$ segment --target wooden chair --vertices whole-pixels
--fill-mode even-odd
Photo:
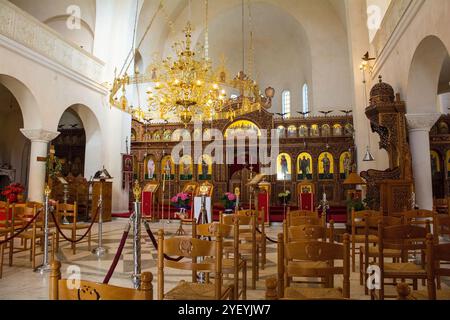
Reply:
[[[258,245],[257,234],[257,215],[255,211],[251,211],[240,211],[236,214],[228,215],[221,214],[220,219],[220,223],[227,225],[234,225],[238,221],[239,243],[239,254],[242,256],[247,257],[246,261],[251,263],[251,287],[254,291],[256,288],[256,284],[259,279],[259,264],[258,260],[259,254],[259,249],[262,245]],[[225,253],[229,254],[233,253],[235,249],[231,243],[225,243],[224,248]]]
[[[380,217],[384,215],[381,212],[368,210],[356,212],[353,208],[352,210],[351,215],[351,227],[352,231],[351,238],[351,250],[352,268],[352,272],[356,272],[356,253],[358,244],[364,244],[366,240],[366,235],[360,233],[359,229],[364,229],[365,225],[364,220],[367,217]],[[377,235],[369,235],[368,242],[375,244],[377,243]]]
[[[376,260],[378,257],[378,246],[373,244],[370,240],[370,236],[378,236],[378,230],[379,224],[381,221],[384,226],[393,226],[402,224],[402,219],[400,218],[385,216],[380,217],[376,216],[371,217],[369,214],[366,214],[362,221],[364,228],[365,241],[363,246],[361,246],[359,250],[360,254],[360,285],[365,286],[365,292],[367,296],[369,294],[369,290],[366,285],[367,281],[369,275],[366,272],[367,268],[372,262],[376,264]],[[392,258],[394,263],[401,259],[401,251],[394,249],[384,249],[384,258]],[[371,258],[374,261],[370,261]]]
[[[279,287],[278,292],[280,298],[298,300],[325,300],[350,299],[350,250],[349,235],[345,234],[343,238],[343,244],[338,244],[319,241],[308,241],[292,242],[283,244],[283,235],[279,233],[278,240],[278,253],[279,257],[278,274]],[[343,278],[343,288],[307,288],[295,287],[284,284],[282,279],[296,277],[300,277],[315,278],[319,277],[324,278],[333,277],[338,274],[342,274]],[[311,264],[296,264],[297,261],[309,261]],[[337,266],[335,262],[341,260],[343,266]],[[283,262],[285,257],[288,262],[286,266]],[[321,265],[326,263],[326,268]]]
[[[61,279],[61,263],[58,261],[53,261],[51,264],[50,284],[49,295],[50,300],[132,300],[153,300],[153,289],[152,285],[153,275],[148,272],[142,273],[141,278],[141,284],[140,289],[136,289],[124,288],[110,285],[102,284],[86,281],[80,281],[79,288],[73,288],[67,285],[74,282],[73,280]]]
[[[322,225],[309,225],[291,226],[287,228],[286,223],[282,224],[285,226],[283,234],[284,236],[284,244],[295,242],[320,241],[334,243],[334,223],[333,219],[330,223],[330,228],[323,227]],[[320,284],[330,288],[334,286],[334,277],[329,277],[327,278],[322,278],[321,281],[314,282],[308,281],[307,282],[301,281],[295,281],[298,283]],[[311,261],[296,261],[295,264],[297,267],[303,265],[307,267],[311,266]],[[330,263],[322,262],[316,262],[315,265],[318,268],[327,268]],[[291,278],[285,273],[284,282],[286,286],[290,286]],[[285,256],[284,265],[289,267],[289,262]]]
[[[199,237],[204,238],[214,238],[219,231],[224,239],[228,238],[232,238],[233,256],[231,259],[228,254],[222,259],[222,271],[224,275],[233,275],[234,287],[234,295],[233,300],[237,300],[242,296],[242,300],[246,300],[247,282],[247,267],[246,260],[242,258],[239,252],[239,216],[234,217],[233,226],[225,224],[216,223],[199,225],[193,228],[193,238]],[[215,262],[212,258],[206,260],[210,263]],[[239,281],[241,278],[242,284],[240,287]],[[242,273],[242,277],[238,277],[240,273]]]
[[[164,239],[164,230],[160,230],[158,234],[158,299],[162,300],[166,299],[171,300],[215,300],[232,299],[234,291],[233,286],[227,287],[223,287],[222,261],[223,253],[223,241],[220,232],[216,235],[216,241],[210,241],[191,238],[178,238]],[[181,281],[175,288],[166,293],[164,291],[164,271],[165,267],[180,270],[189,270],[193,272],[197,272],[214,273],[214,284]],[[165,255],[170,256],[180,256],[192,259],[190,262],[184,261],[171,261],[165,259]],[[199,257],[207,258],[214,257],[214,263],[202,262],[196,262]]]
[[[57,204],[57,217],[56,215],[57,220],[56,222],[59,226],[62,231],[67,230],[71,231],[71,235],[70,239],[76,240],[77,236],[77,231],[81,230],[85,232],[90,226],[90,224],[82,222],[78,222],[78,209],[76,201],[73,205],[69,204]],[[88,236],[88,250],[91,250],[91,231],[89,231]],[[61,222],[64,217],[69,218],[72,220],[69,224],[62,224]],[[59,249],[59,238],[60,236],[58,231],[56,234],[56,238],[57,252]],[[73,254],[76,254],[76,243],[71,243]]]
[[[287,223],[288,226],[295,225],[304,225],[305,223],[298,222],[308,218],[310,219],[314,219],[314,221],[320,221],[320,225],[321,224],[326,227],[326,219],[325,215],[320,216],[318,212],[319,211],[313,211],[315,212],[301,210],[291,211],[289,207],[287,213],[286,217]]]
[[[22,240],[22,247],[12,247],[13,254],[30,250],[30,260],[32,263],[32,269],[36,269],[36,257],[43,254],[44,243],[45,235],[43,227],[44,223],[44,213],[39,211],[43,209],[43,204],[32,202],[24,204],[16,205],[15,208],[15,212],[18,219],[23,223],[22,227],[24,227],[30,222],[39,214],[39,215],[32,223],[29,228],[20,234],[19,234],[17,238]],[[52,233],[49,234],[49,240],[52,236]],[[36,250],[41,246],[41,251]],[[28,248],[28,241],[30,241],[30,245]]]
[[[256,215],[256,223],[255,227],[256,233],[256,238],[258,249],[258,263],[260,263],[261,269],[264,270],[266,263],[267,241],[265,230],[265,208],[260,209],[259,211],[255,210],[242,210],[237,212],[238,215],[245,216],[252,215],[252,214]],[[252,241],[252,234],[250,233],[246,234],[242,233],[243,238],[248,241]]]
[[[412,279],[414,291],[418,288],[417,279],[427,279],[427,273],[425,268],[414,263],[408,262],[408,256],[411,251],[424,250],[426,246],[426,237],[429,231],[429,226],[425,228],[415,225],[405,224],[394,226],[385,227],[381,220],[378,229],[378,265],[380,269],[380,289],[377,297],[375,288],[371,293],[372,299],[376,299],[383,300],[388,297],[385,293],[386,278],[393,279],[402,279],[403,283],[405,279]],[[386,263],[384,254],[386,249],[401,250],[401,258],[400,262],[392,263]],[[424,261],[424,255],[421,260]],[[394,281],[393,285],[397,285]]]

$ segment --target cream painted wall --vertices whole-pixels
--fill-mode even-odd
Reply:
[[[88,52],[92,53],[95,29],[96,17],[96,0],[38,0],[9,0],[14,4],[61,34],[65,39],[73,42]],[[67,22],[70,16],[74,12],[79,12],[70,10],[73,6],[78,7],[80,15],[80,28],[71,29],[67,27]]]

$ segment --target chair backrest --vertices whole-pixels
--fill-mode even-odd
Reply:
[[[57,210],[58,222],[60,222],[62,217],[69,217],[73,218],[73,224],[76,224],[77,220],[78,212],[78,207],[76,202],[73,204],[58,203],[57,206]]]
[[[435,228],[435,218],[437,215],[437,213],[433,211],[425,210],[411,210],[402,213],[403,222],[406,224],[411,224],[421,226],[426,226],[428,220],[433,227],[433,231]]]
[[[193,238],[200,237],[215,237],[219,232],[223,238],[228,238],[233,236],[233,226],[224,224],[216,223],[211,223],[209,224],[203,224],[199,225],[193,224]]]
[[[380,221],[378,229],[378,247],[380,260],[383,257],[383,249],[394,249],[402,251],[402,255],[404,258],[408,251],[425,249],[426,245],[426,237],[429,232],[429,221],[427,223],[428,227],[422,227],[410,224],[406,224],[390,226],[384,226],[382,221]]]
[[[292,212],[289,206],[287,210],[286,218],[288,225],[288,226],[295,225],[294,222],[296,219],[303,218],[313,218],[320,219],[320,217],[317,211],[311,212],[313,211],[299,210],[292,210]]]
[[[74,283],[73,279],[61,279],[61,263],[55,260],[51,263],[50,286],[50,300],[153,300],[153,289],[152,284],[153,276],[151,273],[147,272],[142,273],[141,280],[140,289],[136,289],[124,288],[110,285],[102,284],[86,281],[80,281],[78,286],[74,287]]]
[[[352,234],[356,234],[356,228],[361,227],[365,227],[366,221],[365,223],[365,219],[370,218],[380,218],[384,215],[382,213],[378,211],[368,210],[360,211],[356,211],[352,208],[351,216]]]
[[[431,233],[427,235],[426,250],[426,260],[427,278],[428,298],[431,300],[436,300],[436,280],[437,276],[450,277],[450,268],[448,267],[450,260],[450,243],[442,244],[436,244]],[[445,265],[448,268],[444,268]]]
[[[324,277],[333,276],[339,274],[343,274],[343,298],[350,298],[350,237],[346,233],[343,238],[343,244],[330,243],[321,241],[297,241],[284,244],[283,242],[278,244],[279,261],[286,259],[287,264],[283,266],[288,277]],[[327,267],[321,266],[319,268],[313,264],[309,265],[305,264],[288,263],[291,261],[300,261],[327,262]],[[343,260],[341,265],[335,263],[336,260]]]
[[[300,217],[291,217],[288,221],[290,222],[287,222],[289,226],[312,225],[321,226],[324,226],[324,219],[317,217],[309,217],[303,216],[305,217],[298,216]]]
[[[216,276],[215,279],[215,295],[216,299],[220,299],[222,290],[222,270],[223,248],[223,241],[220,233],[216,234],[214,241],[202,240],[194,238],[183,237],[164,239],[164,230],[160,230],[158,234],[158,300],[164,300],[164,267],[180,270],[189,270],[195,272],[214,272]],[[173,261],[165,259],[165,256],[191,258],[191,261]],[[196,258],[204,258],[213,257],[215,262],[197,262]]]
[[[287,228],[287,242],[306,241],[318,240],[325,241],[328,239],[332,242],[334,238],[334,223],[332,220],[330,223],[330,228],[327,228],[320,225],[309,225],[291,226]]]

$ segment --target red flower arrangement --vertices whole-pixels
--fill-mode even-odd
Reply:
[[[18,195],[23,194],[23,193],[25,190],[24,186],[19,183],[13,183],[6,187],[5,188],[2,192],[2,195],[5,196],[9,203],[14,203],[18,202]]]

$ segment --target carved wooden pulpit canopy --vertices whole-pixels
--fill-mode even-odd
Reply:
[[[370,93],[370,105],[366,109],[366,116],[370,119],[372,131],[377,133],[380,137],[380,149],[386,150],[389,158],[389,168],[384,171],[369,170],[360,174],[367,182],[367,197],[373,202],[373,209],[378,210],[382,209],[386,213],[401,212],[409,208],[411,194],[413,190],[412,171],[412,162],[410,149],[407,137],[406,110],[405,102],[401,100],[399,94],[395,95],[393,87],[383,81],[380,75],[379,82],[372,89]]]

